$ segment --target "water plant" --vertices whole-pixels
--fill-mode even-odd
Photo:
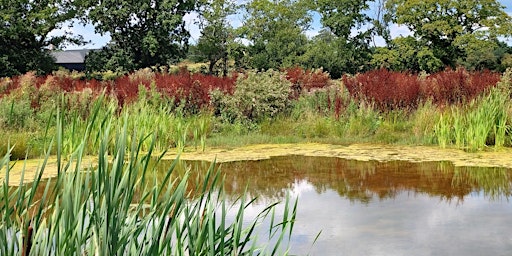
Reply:
[[[23,177],[17,186],[10,186],[9,176],[12,164],[7,153],[0,160],[0,169],[6,173],[0,185],[0,255],[194,255],[245,255],[286,254],[285,241],[291,234],[296,213],[297,201],[293,202],[287,197],[281,219],[273,210],[277,203],[269,205],[252,220],[245,220],[244,210],[255,202],[244,194],[232,203],[225,200],[222,183],[222,178],[212,165],[200,179],[191,179],[192,174],[189,170],[178,176],[175,170],[178,158],[169,167],[163,177],[155,174],[155,167],[163,155],[152,156],[156,138],[155,134],[137,138],[137,133],[130,133],[126,114],[121,117],[123,125],[119,132],[112,128],[116,115],[109,114],[90,119],[85,130],[80,133],[83,139],[67,160],[57,155],[58,176],[45,180],[41,179],[48,162],[51,145],[49,145],[31,184],[23,184]],[[85,165],[83,157],[90,139],[97,140],[97,161]],[[263,218],[271,218],[267,233],[268,243],[260,242],[258,227]],[[62,149],[65,135],[62,128],[56,128],[57,134],[53,142],[59,153]],[[140,149],[145,140],[151,141],[148,151],[143,153]],[[234,211],[235,218],[229,219],[228,214]],[[61,125],[61,120],[56,120],[57,125]],[[23,167],[22,177],[26,174]]]

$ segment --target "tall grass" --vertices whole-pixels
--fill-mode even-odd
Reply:
[[[154,175],[156,171],[154,160],[157,165],[163,154],[153,158],[157,134],[140,137],[138,133],[129,131],[128,114],[122,115],[122,127],[118,130],[114,128],[117,118],[112,113],[102,114],[96,111],[86,124],[85,130],[76,130],[81,140],[66,160],[58,154],[57,160],[60,171],[56,177],[46,180],[41,180],[52,146],[48,145],[46,157],[42,159],[36,176],[31,184],[22,184],[23,177],[17,187],[9,186],[10,161],[7,153],[0,161],[0,167],[6,174],[0,187],[0,255],[245,255],[286,254],[285,241],[290,237],[296,213],[296,204],[287,197],[282,219],[278,219],[273,210],[277,203],[269,205],[254,220],[245,220],[244,210],[253,203],[255,199],[248,199],[243,195],[231,204],[225,200],[222,183],[222,178],[212,164],[203,179],[191,179],[190,170],[179,176],[175,170],[178,159],[171,164],[164,176]],[[95,143],[98,160],[93,167],[84,168],[82,164],[83,157],[91,141]],[[56,136],[53,141],[58,152],[62,152],[66,139],[59,113],[56,123]],[[265,217],[270,219],[268,243],[258,241],[258,225]],[[150,141],[147,152],[140,151],[148,139]],[[228,215],[234,211],[236,217],[230,221]]]
[[[491,88],[487,93],[472,100],[466,105],[456,106],[451,107],[451,112],[446,112],[439,120],[436,126],[435,133],[439,144],[442,148],[453,143],[458,148],[474,151],[482,150],[489,146],[493,146],[499,148],[509,144],[510,140],[509,132],[511,128],[509,121],[509,113],[511,108],[510,99],[510,83],[512,76],[512,70],[508,70],[503,76],[502,80],[498,83],[496,87]]]

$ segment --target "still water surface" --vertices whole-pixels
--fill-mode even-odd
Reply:
[[[236,198],[247,188],[250,196],[258,196],[258,204],[247,209],[247,218],[254,217],[266,205],[284,198],[287,192],[299,199],[296,221],[291,242],[291,254],[298,255],[506,255],[512,255],[512,205],[509,200],[512,194],[512,171],[500,168],[473,168],[455,167],[448,163],[361,162],[336,158],[293,156],[273,158],[269,160],[222,163],[221,168],[226,175],[225,189],[229,197]],[[192,163],[191,167],[204,170],[207,163]],[[315,244],[312,243],[319,232],[322,232]]]

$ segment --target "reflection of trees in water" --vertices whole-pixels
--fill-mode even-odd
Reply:
[[[237,199],[247,188],[247,196],[273,200],[280,200],[284,198],[287,192],[302,181],[310,183],[318,194],[330,190],[335,191],[341,196],[357,202],[368,203],[375,198],[382,200],[396,197],[399,193],[407,191],[414,193],[425,194],[445,200],[463,201],[466,196],[472,192],[482,192],[485,197],[491,200],[507,199],[512,196],[512,170],[501,168],[455,167],[451,163],[445,162],[411,163],[407,162],[378,162],[372,161],[366,162],[336,158],[322,157],[287,156],[257,161],[245,161],[217,164],[220,168],[225,181],[224,188],[226,196],[230,199]],[[205,178],[205,174],[211,164],[207,162],[191,161],[187,162],[178,162],[170,182],[177,178],[176,185],[187,170],[190,170],[188,193],[193,194],[200,190]],[[164,161],[147,175],[147,185],[151,186],[155,182],[160,183],[168,172],[171,161]],[[44,186],[38,186],[36,194],[36,199],[40,197],[44,191]],[[134,202],[140,201],[140,194],[135,194]]]
[[[221,168],[225,177],[224,188],[228,196],[235,198],[242,194],[246,188],[249,195],[273,199],[282,199],[288,190],[301,181],[306,181],[311,184],[318,193],[328,190],[334,190],[341,196],[352,200],[366,203],[375,198],[382,200],[395,197],[401,192],[408,191],[438,197],[444,200],[453,200],[462,201],[469,193],[482,191],[487,198],[494,199],[511,196],[512,171],[506,169],[498,168],[454,167],[451,163],[441,162],[415,163],[405,162],[365,162],[335,158],[318,157],[290,156],[288,157],[278,157],[268,160],[235,162],[222,164]],[[190,167],[195,165],[198,173],[205,169],[205,163],[191,163]]]

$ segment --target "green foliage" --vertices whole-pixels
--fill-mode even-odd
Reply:
[[[510,138],[506,135],[510,133],[511,127],[509,115],[511,106],[510,103],[510,83],[512,75],[511,69],[503,75],[501,82],[496,87],[492,88],[488,94],[471,101],[467,106],[452,108],[452,111],[442,115],[437,124],[435,130],[437,140],[440,146],[445,147],[453,144],[462,149],[466,149],[470,151],[484,150],[487,146],[492,145],[496,148],[502,147],[510,143]]]
[[[368,68],[369,51],[364,44],[351,43],[343,38],[338,37],[328,30],[324,29],[307,44],[305,52],[299,59],[302,66],[309,68],[321,68],[329,73],[332,78],[340,78],[345,73],[355,73],[363,71]]]
[[[308,12],[309,8],[304,1],[286,0],[273,1],[265,0],[255,0],[246,5],[247,16],[240,30],[243,37],[251,42],[248,50],[250,66],[256,69],[278,69],[282,67],[290,67],[296,65],[298,62],[297,58],[304,53],[304,45],[306,45],[307,37],[302,33],[307,30],[311,21],[311,17]]]
[[[345,115],[347,119],[345,126],[345,133],[346,135],[362,137],[368,137],[374,135],[381,124],[381,117],[378,112],[374,109],[372,105],[362,102],[357,106],[355,102],[351,102],[351,103],[347,108]]]
[[[319,0],[314,2],[314,8],[320,13],[322,25],[324,26],[324,34],[312,41],[313,45],[310,48],[309,59],[306,60],[306,65],[310,60],[317,65],[315,68],[322,67],[331,74],[332,77],[341,77],[342,73],[355,73],[364,71],[368,69],[369,60],[371,59],[369,45],[371,38],[377,31],[375,26],[370,26],[372,19],[365,13],[369,9],[368,0]],[[316,45],[318,40],[325,41]],[[327,49],[323,49],[319,47],[327,47]],[[326,37],[330,40],[325,42]],[[356,29],[358,33],[353,33]],[[333,37],[328,34],[332,33]]]
[[[4,129],[10,129],[14,130],[19,129],[33,129],[33,115],[34,113],[30,106],[30,101],[24,100],[18,100],[6,98],[0,98],[0,126]]]
[[[337,36],[346,39],[351,38],[352,28],[360,29],[362,25],[372,20],[369,17],[364,11],[369,10],[368,0],[317,0],[315,3],[318,10],[322,15],[322,19],[321,21],[324,26],[328,28]],[[367,32],[363,32],[357,37],[363,36]]]
[[[233,95],[225,94],[218,94],[221,92],[212,92],[212,105],[216,108],[216,112],[222,116],[226,121],[231,122],[238,120],[259,121],[267,117],[271,118],[287,109],[290,103],[289,96],[291,89],[291,83],[287,81],[284,75],[277,71],[269,70],[261,73],[250,71],[245,75],[238,78]]]
[[[387,47],[380,47],[376,48],[374,53],[373,53],[371,62],[373,67],[378,68],[385,68],[397,71],[418,71],[435,72],[441,70],[444,66],[442,60],[438,58],[432,50],[411,36],[407,37],[399,37],[393,40],[391,45]]]
[[[229,48],[234,42],[234,32],[228,20],[228,16],[233,14],[236,12],[237,6],[232,2],[228,0],[208,0],[199,9],[200,17],[199,27],[201,30],[201,35],[197,44],[197,53],[202,54],[209,63],[208,74],[214,74],[214,68],[218,61],[222,60],[222,67],[221,69],[224,75],[227,75],[227,65]]]
[[[17,186],[11,186],[9,179],[12,164],[9,160],[9,152],[0,159],[0,170],[3,174],[0,186],[0,255],[72,255],[76,254],[121,255],[233,255],[275,254],[286,250],[286,240],[290,238],[296,215],[297,200],[293,203],[287,196],[281,218],[276,218],[275,207],[278,203],[270,204],[253,219],[244,218],[245,209],[256,201],[243,194],[229,205],[223,191],[222,180],[213,163],[207,171],[193,174],[198,178],[192,179],[189,171],[180,174],[177,169],[178,159],[170,164],[163,173],[156,173],[162,156],[152,157],[152,145],[147,155],[140,151],[140,145],[152,135],[137,137],[129,132],[125,124],[116,134],[111,133],[111,125],[116,117],[112,113],[86,123],[87,129],[79,135],[84,139],[73,149],[73,154],[69,160],[57,157],[58,172],[56,177],[46,180],[41,179],[49,160],[48,154],[42,159],[31,184],[23,184],[23,177]],[[97,157],[91,165],[82,163],[89,138],[97,141]],[[264,245],[257,240],[258,228],[265,218],[271,223],[268,227],[269,243]],[[58,151],[64,146],[62,142],[66,135],[60,132],[58,116],[55,140]],[[21,177],[27,175],[23,166]],[[231,220],[230,213],[234,216]]]
[[[400,53],[400,48],[408,45],[418,52],[418,63],[424,63],[416,70],[432,70],[437,67],[438,63],[432,63],[432,60],[439,61],[445,66],[455,67],[458,59],[470,58],[467,63],[478,67],[481,62],[494,62],[493,57],[498,36],[512,36],[512,18],[503,10],[503,6],[497,0],[461,0],[457,1],[441,0],[389,0],[387,4],[388,14],[387,19],[397,24],[407,26],[409,30],[413,32],[415,40],[408,39],[407,41],[397,42],[398,47],[394,49]],[[404,63],[411,63],[409,60]],[[483,58],[478,60],[473,58]]]
[[[435,107],[431,101],[427,101],[421,103],[413,113],[411,113],[409,122],[412,123],[412,134],[415,135],[411,138],[411,142],[415,143],[424,144],[435,144],[435,136],[434,131],[435,127],[433,124],[433,120],[439,120],[441,114],[438,108]]]
[[[0,3],[0,46],[0,77],[23,74],[29,71],[36,71],[39,73],[47,73],[54,69],[53,60],[48,51],[49,46],[59,47],[64,43],[82,43],[81,37],[73,37],[69,34],[57,36],[49,34],[54,30],[61,27],[66,22],[77,17],[80,11],[80,6],[74,1],[50,0],[41,1],[15,0],[2,0]]]
[[[147,67],[165,65],[174,62],[186,53],[186,47],[189,34],[186,30],[183,16],[195,8],[195,1],[168,0],[160,1],[138,0],[108,1],[86,0],[85,4],[88,8],[87,20],[93,23],[97,32],[104,34],[109,33],[113,40],[95,58],[94,62],[104,65],[90,64],[95,67],[94,71],[117,70],[130,71]]]

